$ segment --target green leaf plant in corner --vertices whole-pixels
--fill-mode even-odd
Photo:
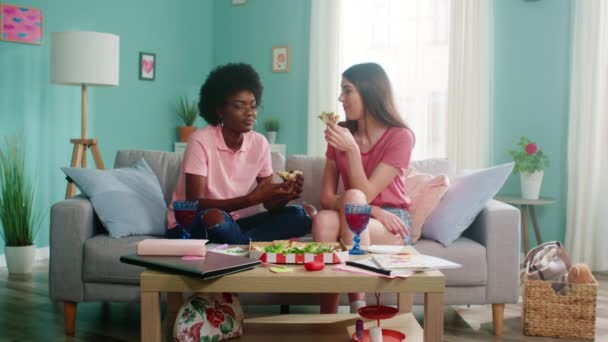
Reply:
[[[267,132],[277,132],[279,129],[279,119],[276,117],[269,117],[264,120],[264,127]]]
[[[5,139],[5,144],[4,148],[0,147],[0,223],[2,227],[0,231],[0,235],[8,247],[30,246],[34,245],[34,239],[38,231],[42,217],[40,212],[35,211],[33,207],[34,201],[34,189],[32,185],[26,178],[25,172],[24,151],[20,146],[19,140],[16,137],[11,139]]]
[[[182,120],[185,126],[193,126],[198,114],[198,110],[197,106],[196,101],[189,102],[188,97],[180,97],[177,106],[177,114]]]

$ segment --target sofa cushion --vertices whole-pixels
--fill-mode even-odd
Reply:
[[[412,242],[415,243],[420,239],[422,231],[422,227],[427,218],[438,204],[449,187],[449,178],[445,175],[434,176],[430,174],[418,173],[413,169],[410,169],[406,181],[406,195],[412,200],[408,209],[411,221],[410,232]]]
[[[137,161],[130,167],[106,170],[79,168],[62,168],[63,172],[74,181],[76,185],[90,200],[99,218],[112,237],[117,238],[134,235],[164,235],[166,227],[166,215],[167,207],[164,201],[162,191],[157,178],[143,158]]]
[[[303,172],[304,182],[304,189],[301,198],[294,202],[298,203],[306,202],[313,205],[320,210],[321,183],[325,164],[325,157],[315,157],[303,155],[292,155],[288,157],[286,164],[286,170],[299,170]],[[342,182],[339,180],[339,193],[343,192]]]
[[[435,241],[423,239],[419,240],[414,246],[416,250],[422,254],[430,255],[448,260],[462,265],[462,267],[457,269],[446,269],[441,272],[446,276],[447,286],[474,286],[487,284],[487,274],[486,251],[484,246],[466,237],[460,237],[447,247],[442,246],[441,244]]]
[[[513,169],[514,163],[511,162],[481,170],[454,178],[448,190],[438,205],[425,222],[422,231],[423,237],[437,241],[447,246],[459,237],[471,224],[484,207],[488,201],[492,199],[501,188]]]
[[[114,239],[107,235],[103,234],[99,234],[85,241],[83,251],[84,260],[83,271],[83,277],[85,282],[90,282],[120,284],[139,284],[139,277],[144,268],[130,265],[120,262],[121,255],[136,253],[137,247],[137,243],[141,240],[158,237],[144,236],[133,236],[120,239]]]
[[[181,170],[182,154],[180,153],[155,151],[137,150],[122,150],[117,152],[115,159],[114,168],[128,167],[140,159],[143,158],[155,174],[161,187],[166,205],[170,203],[173,191],[177,183],[180,170]]]

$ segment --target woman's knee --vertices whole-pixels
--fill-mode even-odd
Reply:
[[[225,218],[224,213],[222,210],[216,209],[207,209],[203,214],[201,219],[205,227],[212,227],[217,225],[222,224],[225,222]]]
[[[346,191],[342,197],[342,203],[351,203],[364,204],[368,203],[366,198],[365,193],[360,190],[356,189],[350,189]]]
[[[312,224],[312,229],[313,239],[316,241],[326,240],[330,240],[334,241],[337,239],[339,232],[339,226],[340,224],[338,215],[336,211],[330,210],[321,210],[314,218]]]

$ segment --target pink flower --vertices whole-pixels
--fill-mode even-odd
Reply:
[[[536,144],[534,143],[528,143],[525,147],[525,151],[530,155],[531,155],[535,154],[538,150],[538,148]]]

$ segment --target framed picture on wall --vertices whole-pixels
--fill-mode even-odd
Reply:
[[[0,3],[0,40],[10,42],[14,42],[38,45],[42,44],[43,22],[42,12],[41,9],[18,5]]]
[[[152,81],[155,79],[156,69],[156,53],[140,52],[139,55],[139,79],[142,80]]]
[[[289,47],[285,46],[277,46],[272,48],[272,72],[289,72],[290,66],[290,51]]]

